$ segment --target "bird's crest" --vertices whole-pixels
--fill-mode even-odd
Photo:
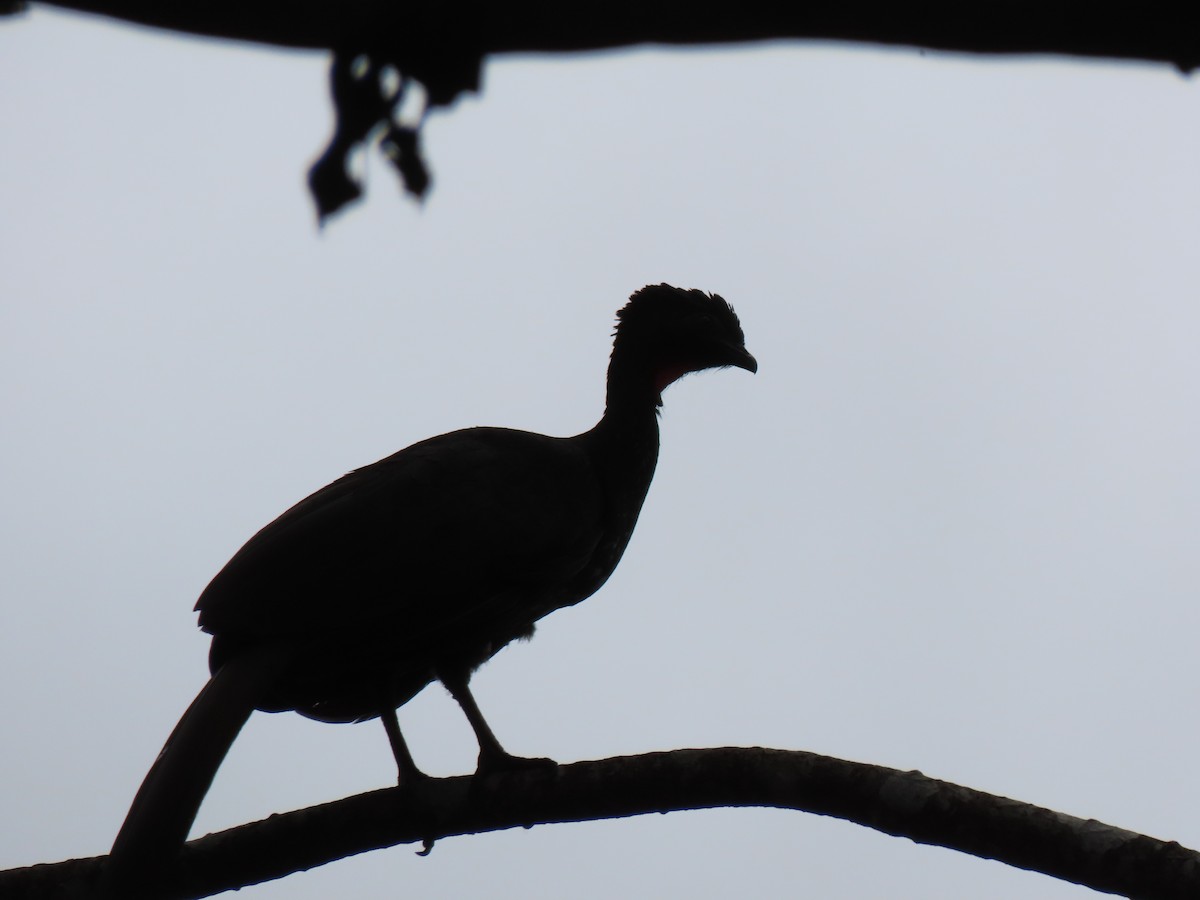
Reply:
[[[692,317],[707,316],[713,317],[732,335],[744,338],[739,319],[731,305],[718,294],[705,292],[698,289],[685,289],[663,283],[643,287],[631,295],[627,304],[618,311],[615,337],[633,332],[649,335]]]

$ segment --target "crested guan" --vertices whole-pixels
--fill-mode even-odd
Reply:
[[[136,796],[111,852],[108,882],[110,896],[140,894],[181,847],[221,761],[253,710],[290,711],[330,723],[382,718],[403,782],[422,777],[401,736],[395,711],[434,680],[440,680],[462,707],[479,741],[479,773],[553,762],[515,758],[501,748],[467,688],[471,672],[513,640],[531,636],[537,619],[593,595],[613,572],[630,538],[655,469],[659,444],[657,415],[663,389],[684,374],[709,368],[734,366],[756,372],[736,314],[720,296],[660,284],[636,291],[619,312],[608,375],[606,410],[596,427],[568,439],[500,428],[470,428],[428,439],[341,478],[294,506],[251,538],[206,587],[197,604],[201,629],[211,634],[210,680],[180,720]]]

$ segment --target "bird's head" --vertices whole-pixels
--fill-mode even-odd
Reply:
[[[614,365],[619,360],[650,374],[656,395],[681,376],[704,369],[734,366],[753,372],[757,372],[757,361],[746,349],[744,335],[737,316],[732,307],[719,295],[660,284],[644,287],[633,294],[618,314],[613,353]]]

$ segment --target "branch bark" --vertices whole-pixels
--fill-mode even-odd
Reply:
[[[160,895],[165,900],[202,897],[280,877],[358,853],[403,843],[424,842],[427,851],[440,838],[542,824],[573,822],[715,807],[767,807],[792,809],[847,819],[886,833],[995,860],[1109,893],[1148,900],[1178,900],[1200,896],[1200,854],[1179,845],[908,772],[801,752],[754,748],[722,748],[663,752],[566,765],[548,772],[526,771],[481,779],[469,776],[431,780],[405,788],[384,789],[277,816],[190,841]],[[106,857],[94,857],[0,872],[0,895],[11,900],[80,900],[94,895]]]

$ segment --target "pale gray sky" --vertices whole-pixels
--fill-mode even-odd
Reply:
[[[666,392],[660,470],[625,562],[597,597],[545,620],[534,642],[505,650],[474,681],[481,704],[509,750],[567,761],[685,746],[760,745],[808,750],[909,769],[1199,847],[1197,585],[1200,580],[1199,265],[1200,86],[1161,66],[974,59],[801,43],[706,53],[656,51],[488,64],[483,94],[431,119],[425,141],[437,183],[423,209],[403,198],[379,157],[365,160],[370,199],[317,232],[302,176],[329,132],[324,59],[173,37],[41,11],[0,23],[0,269],[2,276],[0,691],[6,722],[0,771],[1,867],[105,853],[144,772],[205,677],[207,644],[190,611],[199,590],[248,536],[297,499],[339,475],[430,434],[481,423],[573,434],[600,415],[612,314],[636,287],[661,280],[723,293],[737,308],[762,370],[690,377]],[[1090,891],[811,815],[742,809],[448,839],[422,860],[406,847],[375,853],[244,892],[247,900],[420,897],[716,898],[787,893],[824,898],[1071,898]],[[236,745],[201,813],[197,833],[391,783],[395,773],[382,729],[258,714]],[[475,745],[455,704],[435,687],[400,712],[420,765],[436,775],[471,771]]]

